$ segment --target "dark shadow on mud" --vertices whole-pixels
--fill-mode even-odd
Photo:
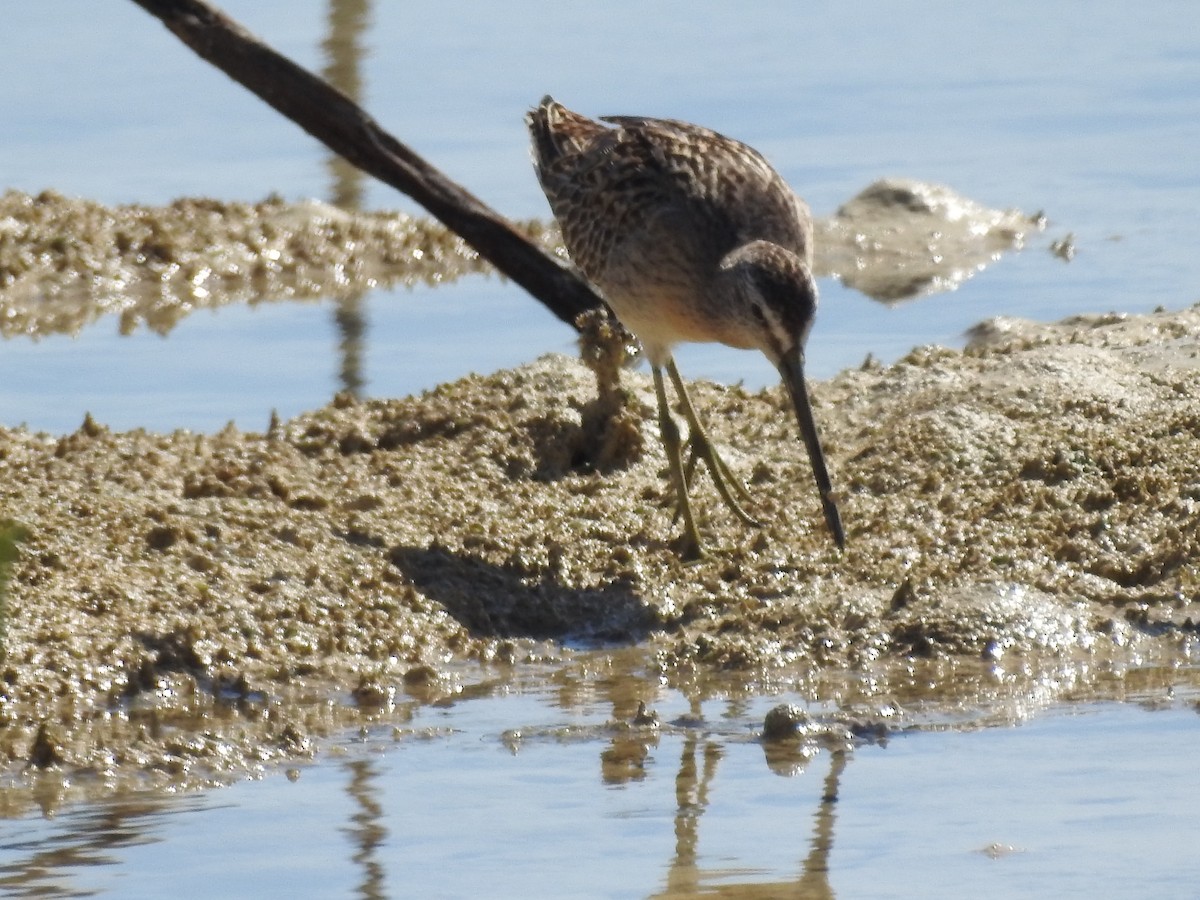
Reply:
[[[427,547],[397,546],[388,551],[389,560],[428,598],[439,603],[476,638],[525,638],[567,640],[637,642],[665,624],[628,582],[616,581],[599,586],[582,588],[562,586],[551,572],[530,572],[517,565],[498,565],[434,544]]]

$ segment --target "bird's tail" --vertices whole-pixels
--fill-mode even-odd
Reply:
[[[598,123],[570,110],[547,94],[538,105],[526,114],[526,120],[532,139],[535,158],[539,166],[549,166],[562,156],[580,152],[594,134],[607,130]]]

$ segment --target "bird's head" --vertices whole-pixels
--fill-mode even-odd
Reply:
[[[722,270],[733,289],[739,320],[744,328],[743,344],[761,349],[777,367],[784,358],[802,354],[814,321],[817,305],[817,289],[808,266],[800,257],[780,245],[765,241],[753,241],[728,254],[722,262]]]
[[[808,265],[796,254],[776,244],[756,240],[739,248],[723,259],[722,270],[732,290],[730,301],[738,307],[736,316],[742,329],[741,345],[757,347],[765,353],[779,371],[792,403],[803,440],[809,455],[828,527],[839,549],[844,546],[844,532],[814,419],[804,374],[805,347],[814,322],[817,306],[817,290]]]

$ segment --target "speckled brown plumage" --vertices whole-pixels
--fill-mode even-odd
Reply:
[[[780,370],[792,398],[817,481],[830,530],[840,547],[845,539],[803,382],[803,354],[818,302],[811,271],[812,225],[808,208],[757,150],[703,127],[675,120],[620,116],[591,120],[546,97],[527,117],[539,180],[562,230],[564,242],[575,264],[598,287],[624,325],[641,339],[654,374],[660,407],[659,414],[685,528],[686,553],[700,553],[679,455],[678,433],[666,403],[661,368],[669,371],[689,424],[692,455],[706,462],[727,505],[748,523],[757,524],[732,497],[731,489],[744,495],[744,489],[730,474],[696,418],[670,354],[674,345],[684,341],[713,342],[762,350]]]

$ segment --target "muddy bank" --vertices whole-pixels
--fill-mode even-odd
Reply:
[[[73,334],[102,317],[116,316],[123,334],[145,327],[164,335],[192,311],[232,304],[355,296],[377,287],[443,283],[490,269],[470,246],[436,222],[393,212],[349,212],[319,201],[287,202],[277,197],[254,203],[185,198],[163,207],[139,205],[108,206],[47,191],[35,196],[11,190],[0,195],[0,335],[35,337],[59,333]],[[829,219],[817,222],[817,274],[837,277],[866,294],[888,302],[953,288],[1044,227],[1042,218],[989,209],[940,185],[895,178],[871,185]],[[563,253],[557,226],[529,220],[516,227],[542,247]]]
[[[476,253],[460,238],[435,223],[398,213],[352,213],[319,201],[289,203],[275,196],[254,204],[205,199],[181,199],[161,208],[136,204],[112,207],[47,191],[35,196],[9,190],[0,197],[0,334],[36,336],[74,332],[103,317],[117,315],[122,334],[145,327],[163,335],[194,310],[233,304],[353,296],[378,286],[432,284],[484,269]],[[554,236],[540,223],[527,223],[530,239],[549,243]]]
[[[1195,663],[1200,604],[1200,309],[1141,317],[1103,316],[1043,326],[1005,320],[982,325],[964,352],[922,347],[891,367],[867,366],[815,386],[816,411],[849,534],[846,553],[835,552],[825,532],[808,465],[781,393],[697,384],[692,395],[731,464],[747,480],[764,530],[747,530],[729,516],[701,477],[696,492],[712,554],[696,566],[680,565],[648,377],[626,372],[627,411],[613,422],[597,419],[595,376],[575,360],[557,357],[390,402],[341,400],[261,433],[114,433],[90,419],[66,437],[0,429],[0,508],[29,531],[12,571],[0,701],[0,751],[18,782],[40,769],[83,773],[101,785],[134,770],[168,780],[248,768],[311,750],[313,737],[411,697],[436,697],[467,670],[477,682],[509,667],[575,658],[560,642],[644,642],[651,670],[679,683],[726,671],[751,680],[852,672],[879,697],[915,691],[959,703],[1002,689],[1008,678],[1051,672],[1050,694],[1136,662]]]

